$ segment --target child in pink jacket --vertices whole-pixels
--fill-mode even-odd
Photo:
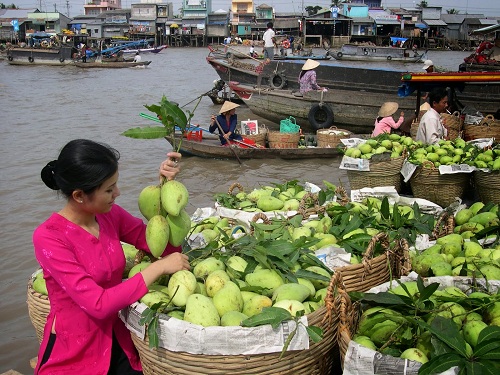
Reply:
[[[375,122],[375,128],[372,133],[372,137],[376,136],[383,133],[391,133],[391,130],[399,128],[402,124],[404,120],[404,113],[405,112],[401,111],[399,120],[396,123],[392,116],[398,109],[398,103],[392,102],[385,102],[381,107],[378,113],[378,116]]]
[[[65,206],[58,212],[53,214],[35,230],[33,237],[36,258],[42,267],[51,307],[44,330],[35,374],[76,374],[80,375],[133,374],[143,374],[140,360],[131,338],[131,334],[117,315],[120,310],[137,301],[148,292],[148,286],[164,274],[171,274],[183,269],[190,269],[187,256],[180,253],[180,249],[168,245],[161,259],[153,263],[140,273],[122,282],[126,262],[120,241],[129,243],[142,250],[149,251],[145,237],[146,226],[142,220],[133,216],[116,204],[115,199],[121,194],[117,185],[119,153],[108,146],[88,140],[73,140],[62,149],[58,159],[47,164],[41,172],[42,179],[49,188],[60,191],[67,199]],[[178,161],[180,154],[171,151],[168,159],[161,163],[160,174],[168,179],[173,179],[179,171]]]

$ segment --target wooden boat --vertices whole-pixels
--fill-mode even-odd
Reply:
[[[74,65],[81,68],[124,68],[141,67],[145,67],[150,65],[151,61],[131,62],[124,61],[122,62],[107,62],[101,61],[103,62],[74,62]]]
[[[323,55],[283,55],[285,56],[279,55],[275,55],[273,59],[276,60],[299,60],[304,61],[308,59],[317,60],[328,60],[332,59],[328,51]]]
[[[241,159],[297,159],[320,158],[332,158],[341,155],[340,149],[334,148],[323,148],[317,147],[295,148],[255,148],[227,147],[221,146],[218,137],[215,139],[202,139],[202,141],[188,140],[183,137],[180,148],[180,152],[184,155],[197,156],[199,157],[223,159],[233,159],[237,156]],[[175,149],[180,141],[180,136],[176,135],[174,139],[166,138],[172,145]]]
[[[140,54],[147,53],[158,53],[167,48],[169,46],[165,45],[164,45],[157,47],[133,49],[124,49],[123,52],[125,54],[135,53],[139,52]]]
[[[73,64],[73,56],[79,52],[78,45],[81,43],[87,43],[88,36],[84,35],[58,35],[58,38],[43,37],[37,38],[38,34],[34,33],[28,40],[28,45],[23,47],[19,46],[8,47],[6,54],[7,62],[11,65],[27,65],[25,66],[38,65],[64,66]]]
[[[373,62],[381,61],[392,62],[418,62],[422,60],[426,54],[426,52],[419,54],[408,48],[398,47],[377,46],[367,45],[345,44],[340,48],[342,49],[332,56],[338,60]]]
[[[436,87],[450,87],[453,91],[451,104],[456,106],[460,109],[469,104],[484,113],[495,113],[498,109],[500,101],[500,72],[445,72],[441,73],[407,73],[403,75],[401,79],[402,83],[398,90],[398,95],[404,97],[410,95],[417,91],[417,109],[420,105],[419,100],[421,96],[421,92],[427,92]],[[469,101],[463,103],[458,93],[466,93]]]
[[[322,128],[328,128],[332,126],[337,126],[358,134],[364,134],[373,132],[374,122],[380,107],[384,100],[380,98],[380,94],[366,91],[360,91],[355,94],[337,89],[331,89],[326,92],[312,91],[302,94],[297,91],[262,88],[255,88],[251,86],[230,82],[229,86],[247,105],[253,113],[276,123],[291,116],[295,118],[297,123],[306,131],[315,131]],[[395,85],[392,96],[399,104],[399,108],[404,111],[413,112],[415,105],[415,99],[410,97],[402,99],[397,98]]]

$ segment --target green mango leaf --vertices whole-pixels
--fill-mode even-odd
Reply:
[[[152,349],[154,348],[157,349],[159,345],[159,341],[157,329],[158,327],[158,320],[159,318],[157,314],[154,319],[149,323],[147,330],[148,330],[149,342],[149,348]]]
[[[395,294],[387,292],[381,292],[379,293],[364,293],[364,295],[361,299],[361,301],[366,302],[370,302],[382,305],[389,305],[400,306],[407,305],[404,300],[402,296]],[[351,295],[351,293],[348,294]]]
[[[167,130],[163,127],[145,127],[141,128],[137,127],[129,129],[122,133],[125,137],[140,139],[154,139],[163,138],[169,134]]]
[[[241,324],[244,327],[254,327],[267,324],[271,324],[273,328],[277,328],[283,321],[293,319],[289,311],[282,308],[270,307],[266,307],[262,309],[262,312],[242,321]]]
[[[479,333],[478,342],[474,350],[474,357],[489,359],[500,359],[500,327],[496,326],[488,326]]]
[[[424,301],[429,299],[438,288],[440,284],[438,283],[433,283],[427,286],[427,287],[423,287],[423,285],[423,283],[421,278],[419,275],[417,282],[417,283],[419,290],[420,295],[419,297],[419,301]],[[421,290],[421,285],[423,288]]]
[[[479,363],[485,367],[483,367],[484,371],[483,374],[494,375],[498,375],[500,371],[500,361],[496,360],[480,360]]]
[[[403,223],[403,220],[399,211],[397,203],[396,202],[393,206],[393,213],[392,215],[393,227],[396,228],[396,229],[401,227]]]
[[[463,357],[467,357],[465,341],[462,335],[459,331],[457,326],[451,319],[440,317],[442,316],[436,316],[433,320],[430,326],[426,323],[422,322],[417,322],[422,326],[427,329],[440,340],[453,349],[459,354]]]
[[[380,211],[382,218],[387,219],[391,218],[390,217],[390,209],[389,202],[387,197],[384,197],[382,200]]]
[[[488,361],[487,363],[481,362],[467,362],[465,365],[465,373],[468,375],[498,375],[498,365],[495,370],[495,366],[494,361]]]
[[[303,269],[299,269],[294,275],[298,278],[303,278],[311,280],[330,281],[330,278],[327,277],[314,272],[305,270]]]
[[[421,366],[418,372],[419,375],[428,375],[437,374],[445,371],[451,368],[456,366],[463,367],[465,359],[456,353],[448,353],[446,354],[440,355],[433,358],[426,363]]]
[[[321,341],[323,337],[323,331],[320,327],[314,326],[306,326],[306,329],[311,340],[316,343]]]

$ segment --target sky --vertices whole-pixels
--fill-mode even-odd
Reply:
[[[495,16],[500,17],[500,0],[427,0],[429,6],[439,6],[443,7],[443,12],[447,9],[453,8],[459,11],[459,14],[472,13],[476,14],[481,13],[487,16]],[[90,0],[0,0],[0,2],[8,5],[13,3],[20,8],[38,8],[44,11],[52,12],[56,9],[63,14],[67,14],[69,5],[69,16],[73,17],[77,15],[83,14],[83,5]],[[274,7],[276,12],[302,12],[302,9],[308,6],[317,6],[329,7],[332,0],[254,0],[255,5],[266,4]],[[416,3],[421,2],[418,0],[382,0],[382,7],[391,7],[414,8]],[[229,9],[230,5],[230,0],[212,0],[212,10],[225,9]],[[178,10],[182,4],[182,0],[164,0],[174,4],[174,14],[178,14]],[[122,8],[130,8],[130,4],[135,3],[135,0],[122,0]]]

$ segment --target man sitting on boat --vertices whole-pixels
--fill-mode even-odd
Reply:
[[[139,52],[136,52],[136,54],[133,61],[135,63],[141,62],[142,59]]]
[[[214,133],[217,128],[219,132],[219,137],[220,141],[223,146],[229,146],[228,141],[235,140],[243,140],[240,134],[235,133],[236,128],[237,124],[237,115],[235,114],[235,110],[239,105],[229,101],[225,101],[220,110],[218,116],[212,115],[209,130],[210,133]]]
[[[421,141],[425,144],[435,144],[439,142],[439,140],[447,138],[448,132],[441,118],[441,113],[445,112],[448,105],[448,91],[444,88],[435,88],[429,94],[429,102],[431,107],[422,117],[419,124],[416,137],[416,141]]]

